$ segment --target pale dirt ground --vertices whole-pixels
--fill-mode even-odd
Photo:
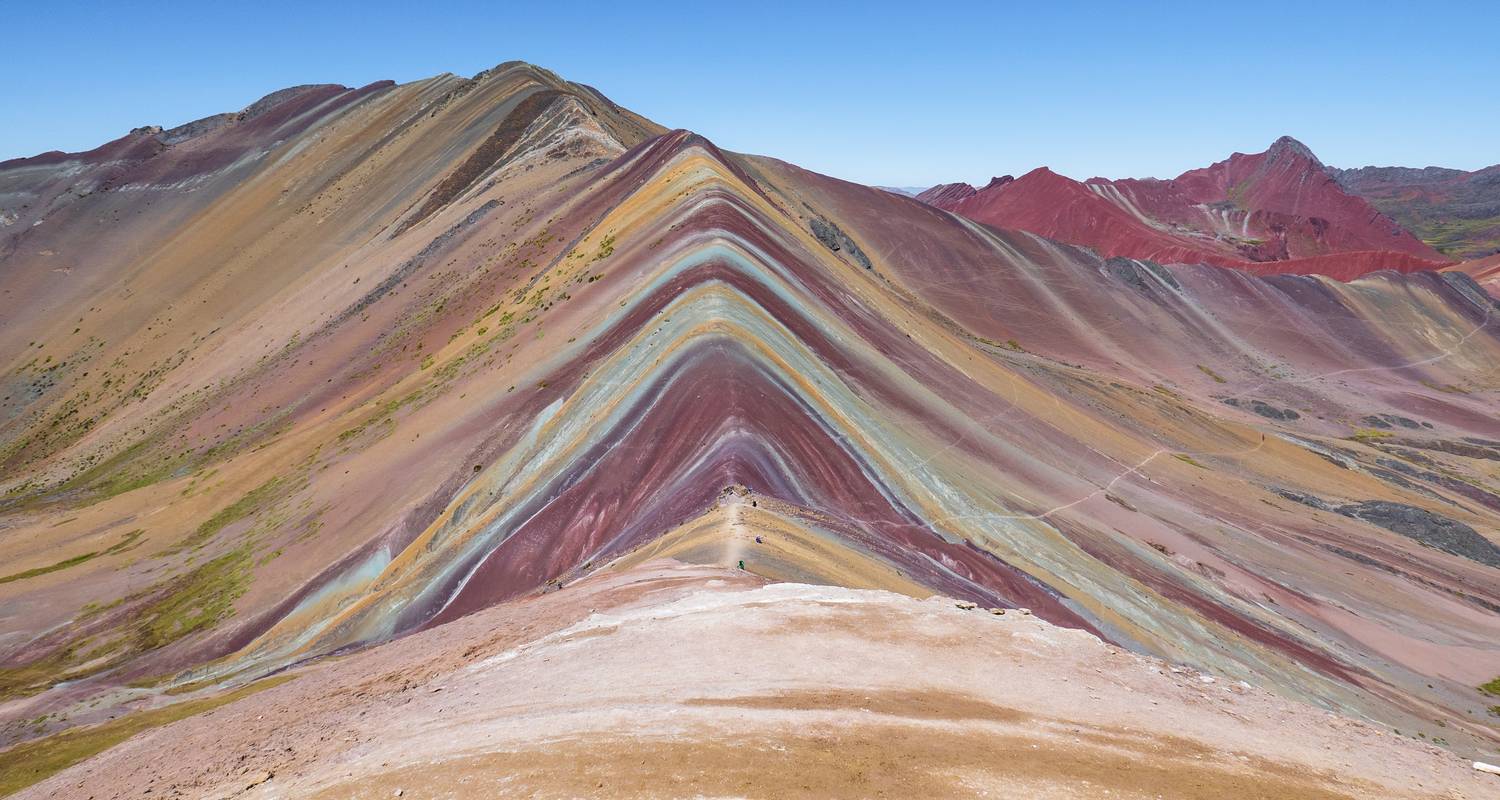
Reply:
[[[17,796],[29,798],[198,797],[288,798],[677,797],[1358,798],[1500,798],[1500,778],[1480,774],[1446,751],[1248,687],[1121,651],[1083,632],[1061,629],[1014,611],[998,616],[942,598],[920,600],[888,592],[760,581],[746,573],[657,561],[587,579],[542,597],[511,603],[371,650],[304,668],[297,679],[228,706],[136,737]]]

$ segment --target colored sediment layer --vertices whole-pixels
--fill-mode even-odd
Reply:
[[[20,578],[0,585],[0,688],[7,720],[53,719],[4,729],[16,741],[178,685],[251,679],[294,663],[390,639],[658,556],[736,566],[775,579],[948,595],[994,607],[1025,607],[1054,624],[1466,747],[1494,741],[1480,684],[1500,674],[1500,594],[1489,554],[1500,517],[1496,302],[1464,272],[1383,272],[1348,282],[1111,258],[1024,232],[996,230],[890,193],[833,180],[774,160],[729,154],[687,131],[667,131],[537,67],[509,63],[469,81],[451,75],[399,86],[310,88],[187,133],[142,131],[92,154],[51,155],[0,167],[0,194],[16,221],[0,232],[8,323],[1,329],[1,557]],[[139,529],[129,553],[110,547]]]

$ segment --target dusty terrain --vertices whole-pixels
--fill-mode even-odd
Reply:
[[[1500,784],[1448,753],[1361,722],[1282,700],[1254,688],[1122,651],[1083,632],[1061,629],[1016,610],[1000,616],[937,596],[921,600],[885,592],[764,581],[740,571],[657,560],[625,571],[608,570],[539,598],[509,604],[361,653],[300,668],[293,680],[213,711],[149,732],[27,790],[17,797],[471,798],[605,796],[1195,798],[1493,797]]]

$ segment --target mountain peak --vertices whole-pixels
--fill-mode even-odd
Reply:
[[[1059,179],[1069,181],[1073,180],[1052,170],[1048,167],[1044,165],[1035,168],[1014,180],[1031,182],[1044,181],[1053,181]]]
[[[979,191],[989,190],[1012,182],[1016,180],[1014,176],[1008,174],[1000,176],[994,177]]]
[[[1274,141],[1266,151],[1266,155],[1271,158],[1290,157],[1297,157],[1308,160],[1321,167],[1322,163],[1312,151],[1305,144],[1290,136],[1284,135]]]

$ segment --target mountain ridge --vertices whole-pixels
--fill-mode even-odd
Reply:
[[[0,615],[0,740],[7,745],[105,721],[128,708],[194,699],[363,650],[371,659],[480,614],[630,575],[662,556],[759,579],[928,596],[1027,614],[1135,653],[1447,741],[1469,753],[1494,746],[1478,687],[1500,658],[1488,542],[1500,505],[1486,471],[1497,456],[1495,303],[1466,272],[1384,271],[1344,281],[1107,256],[1080,245],[988,225],[775,159],[731,153],[686,130],[665,128],[541,69],[507,62],[476,81],[446,75],[365,92],[302,93],[137,160],[0,167],[0,288],[0,465]],[[1037,170],[987,187],[992,195],[1042,181],[1129,216],[1089,186]]]

